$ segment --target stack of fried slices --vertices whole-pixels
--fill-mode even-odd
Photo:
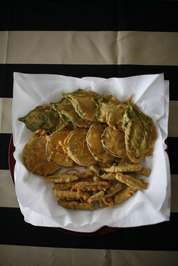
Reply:
[[[124,102],[111,95],[101,95],[93,91],[80,89],[64,95],[60,101],[46,105],[38,106],[19,120],[25,123],[26,127],[34,133],[24,147],[22,155],[23,163],[29,171],[37,175],[43,176],[48,181],[52,183],[53,191],[58,203],[65,208],[75,209],[92,210],[97,208],[110,207],[120,204],[128,199],[139,190],[146,189],[148,184],[143,176],[150,176],[150,170],[144,166],[144,161],[147,156],[151,156],[154,149],[154,144],[157,136],[155,126],[151,118],[143,113],[133,102],[131,98]]]

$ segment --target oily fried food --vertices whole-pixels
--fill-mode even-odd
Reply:
[[[24,164],[29,171],[37,175],[46,176],[52,174],[58,170],[59,166],[54,162],[48,161],[47,158],[46,153],[46,149],[47,137],[45,131],[41,130],[38,130],[29,140],[24,147],[22,154],[22,159]]]
[[[141,111],[134,103],[133,106],[134,108],[143,125],[145,131],[147,131],[149,135],[146,149],[145,154],[147,156],[152,155],[154,147],[155,142],[157,137],[157,133],[156,128],[151,117],[148,116],[142,112]]]
[[[83,119],[89,121],[95,121],[96,119],[96,114],[98,109],[97,100],[96,102],[97,96],[97,95],[95,92],[82,90],[79,90],[67,95],[67,97],[73,106],[77,114]]]
[[[124,141],[125,136],[123,131],[115,128],[110,127],[106,127],[104,131],[103,132],[101,140],[102,143],[104,148],[109,151],[112,155],[121,158],[126,158],[125,139]]]
[[[126,175],[119,173],[116,174],[116,179],[120,182],[125,184],[129,187],[131,187],[138,190],[146,189],[148,185],[145,181],[134,177],[130,175]]]
[[[134,172],[141,171],[143,167],[142,166],[140,163],[134,164],[135,163],[121,162],[116,165],[117,164],[115,164],[108,168],[106,168],[102,169],[106,172],[110,173],[125,172]]]
[[[65,143],[65,150],[66,150],[69,157],[77,164],[81,166],[88,166],[96,163],[95,159],[94,159],[89,150],[87,145],[86,140],[87,129],[83,128],[82,129],[76,128],[78,129],[74,129],[70,134]]]
[[[108,189],[104,196],[101,200],[104,206],[102,206],[102,207],[106,206],[104,207],[114,207],[115,203],[114,197],[116,196],[114,195],[121,193],[122,195],[122,191],[127,187],[125,185],[119,182],[116,183],[111,185],[110,189]]]
[[[57,190],[54,186],[53,191],[54,189],[54,193],[57,198],[57,199],[62,200],[87,200],[89,198],[89,194],[87,193],[82,192],[78,191],[65,191]]]
[[[122,121],[125,110],[127,106],[127,104],[125,103],[120,103],[116,101],[112,100],[111,100],[107,102],[104,102],[106,101],[100,102],[99,109],[97,117],[97,120],[103,123],[105,123],[109,126],[113,128],[122,129]]]
[[[96,193],[89,197],[87,201],[89,204],[100,201],[104,196],[104,191],[100,191]]]
[[[156,138],[156,129],[153,122],[151,118],[144,114],[131,102],[128,105],[123,117],[123,129],[125,133],[125,142],[127,155],[130,160],[135,163],[139,162],[145,158],[147,156],[152,154],[154,145]]]
[[[125,187],[127,187],[123,185],[123,183],[118,182],[116,183],[111,185],[111,186],[107,191],[104,198],[106,199],[109,198],[113,197],[114,195],[120,191]]]
[[[43,106],[38,106],[31,111],[23,117],[19,118],[19,121],[25,123],[26,127],[32,131],[36,131],[38,129],[44,129],[49,132],[51,132],[55,130],[61,123],[58,113],[52,109],[51,105],[41,105]]]
[[[102,190],[105,191],[108,187],[109,189],[110,184],[108,182],[104,181],[89,182],[85,181],[80,181],[82,182],[77,182],[72,188],[72,190],[81,191],[94,192]]]
[[[126,188],[119,192],[114,196],[114,204],[120,204],[124,202],[130,198],[137,190],[132,187],[126,187]]]
[[[71,131],[67,128],[64,128],[64,129],[56,131],[46,138],[48,139],[46,149],[47,157],[49,161],[52,161],[61,166],[68,167],[70,167],[74,165],[74,163],[64,150],[63,148],[64,142],[70,132]]]
[[[87,180],[88,178],[92,178],[94,173],[89,168],[85,167],[81,167],[76,165],[75,167],[70,168],[66,168],[60,169],[62,170],[58,172],[60,176],[62,174],[67,174],[65,175],[69,174],[69,175],[73,174],[77,176],[81,179],[85,179]]]
[[[135,173],[139,176],[147,176],[148,177],[150,175],[151,171],[149,168],[143,166],[141,170]]]
[[[101,137],[105,127],[103,124],[95,122],[90,127],[87,133],[86,138],[87,144],[90,151],[94,158],[98,161],[105,163],[111,161],[113,161],[113,156],[104,149],[102,144],[101,141]]]
[[[91,178],[93,177],[93,173],[89,168],[85,167],[76,166],[75,168],[67,169],[67,170],[65,169],[64,173],[69,174],[76,174],[80,179],[84,179]]]
[[[116,180],[116,175],[113,173],[105,173],[101,175],[98,176],[102,179],[105,180],[110,180],[108,181],[115,180]]]
[[[137,191],[147,189],[149,183],[139,177],[150,175],[151,170],[145,166],[143,161],[146,156],[152,155],[157,135],[156,128],[151,118],[145,114],[133,103],[131,98],[124,102],[121,101],[112,95],[102,95],[92,91],[79,89],[70,93],[64,94],[60,101],[36,107],[25,116],[18,119],[26,124],[26,127],[35,132],[26,144],[23,150],[22,155],[23,162],[27,169],[35,174],[43,176],[52,184],[52,191],[59,205],[65,208],[77,210],[94,210],[98,208],[113,207],[124,202],[134,195]]]
[[[74,183],[75,185],[75,182],[70,182],[72,183],[54,183],[53,190],[59,190],[63,191],[66,190],[70,190],[72,187]]]
[[[79,180],[79,176],[78,175],[73,173],[74,174],[70,173],[59,173],[59,174],[48,176],[48,180],[49,180],[54,183],[69,183],[73,182],[77,180]]]
[[[82,119],[77,113],[74,109],[74,108],[71,103],[66,97],[59,102],[57,103],[53,103],[53,107],[62,117],[66,122],[70,122],[72,123],[74,127],[87,127],[85,128],[89,127],[90,123],[87,121]]]

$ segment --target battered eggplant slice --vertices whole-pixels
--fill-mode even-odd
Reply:
[[[101,141],[103,145],[103,147],[107,150],[114,156],[121,158],[123,158],[127,156],[126,152],[125,143],[125,139],[124,132],[121,130],[116,129],[111,127],[106,127],[101,137]]]
[[[125,103],[118,103],[115,101],[112,100],[108,102],[101,102],[99,108],[99,110],[97,118],[98,121],[103,123],[107,123],[110,127],[118,129],[122,129],[122,121],[125,110],[127,106],[127,104]]]
[[[91,125],[87,133],[86,137],[86,141],[89,149],[91,153],[96,160],[104,163],[109,162],[114,160],[114,157],[108,152],[104,149],[102,144],[101,141],[101,137],[105,127],[103,124],[96,122]]]
[[[67,97],[73,106],[78,115],[83,119],[89,121],[94,121],[96,120],[96,116],[98,109],[97,100],[98,96],[95,92],[82,90],[79,90],[75,92],[67,95]]]
[[[69,157],[77,164],[81,166],[89,166],[95,164],[96,162],[90,152],[87,145],[86,140],[87,129],[81,128],[82,129],[76,128],[78,129],[74,129],[67,138],[64,145],[65,145],[65,150],[66,150]]]
[[[43,106],[38,106],[23,117],[19,118],[19,121],[23,122],[29,130],[34,131],[35,131],[38,129],[44,129],[48,132],[52,132],[57,129],[56,128],[61,125],[63,121],[61,121],[59,116],[57,112],[54,110],[53,110],[51,105],[41,105]]]
[[[45,176],[50,175],[57,171],[59,168],[59,164],[58,166],[55,162],[49,161],[47,160],[46,151],[46,147],[47,139],[46,132],[43,130],[39,130],[35,132],[35,133],[29,140],[24,147],[22,154],[22,159],[24,164],[29,171],[37,175]]]
[[[142,160],[147,156],[152,154],[157,134],[156,133],[156,129],[152,120],[152,119],[143,113],[131,102],[128,105],[127,109],[124,114],[123,118],[123,122],[122,126],[125,133],[125,142],[127,155],[130,160],[131,161],[135,163],[136,163]]]
[[[64,120],[72,123],[74,127],[89,127],[90,123],[88,121],[84,120],[79,116],[70,102],[67,98],[65,98],[61,100],[63,101],[57,102],[59,103],[54,103],[52,104],[54,109],[62,116]]]
[[[74,163],[71,159],[63,149],[63,147],[65,139],[71,131],[70,129],[66,128],[64,128],[64,129],[56,131],[49,136],[48,136],[47,140],[48,138],[46,149],[47,157],[49,161],[52,161],[56,163],[61,166],[68,167],[74,166]]]
[[[139,106],[133,105],[136,113],[137,111],[138,116],[142,123],[145,130],[147,130],[148,134],[150,134],[149,137],[149,143],[147,143],[147,148],[145,152],[146,156],[148,156],[152,155],[154,149],[154,145],[157,137],[157,133],[156,128],[151,117],[148,116],[142,112],[141,111],[138,107]]]

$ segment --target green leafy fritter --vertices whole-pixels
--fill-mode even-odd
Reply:
[[[19,118],[19,121],[23,122],[29,130],[34,131],[35,131],[38,129],[44,129],[48,132],[50,132],[54,131],[59,124],[60,123],[60,119],[58,113],[54,110],[52,109],[51,105],[41,105],[43,106],[38,106],[28,113],[23,117]]]

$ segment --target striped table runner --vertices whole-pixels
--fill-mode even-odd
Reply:
[[[145,3],[141,4],[136,1],[95,1],[65,1],[61,0],[59,4],[57,1],[49,1],[44,5],[28,3],[23,7],[19,4],[7,3],[1,8],[0,23],[0,265],[28,265],[24,254],[29,253],[29,265],[58,265],[54,263],[60,262],[64,265],[90,265],[94,263],[98,265],[118,265],[118,259],[121,265],[136,265],[140,264],[149,265],[177,265],[178,255],[178,236],[177,232],[178,224],[178,25],[177,21],[178,1],[160,1],[151,6]],[[169,135],[167,140],[172,176],[171,221],[160,224],[142,227],[120,229],[116,232],[107,235],[91,236],[80,236],[65,233],[57,229],[49,228],[35,227],[25,223],[19,209],[12,180],[8,168],[8,146],[11,135],[11,108],[12,100],[13,72],[59,74],[75,76],[122,77],[144,74],[163,73],[170,82],[170,102]],[[60,247],[60,256],[58,250],[53,247]],[[50,258],[55,258],[54,262]]]

